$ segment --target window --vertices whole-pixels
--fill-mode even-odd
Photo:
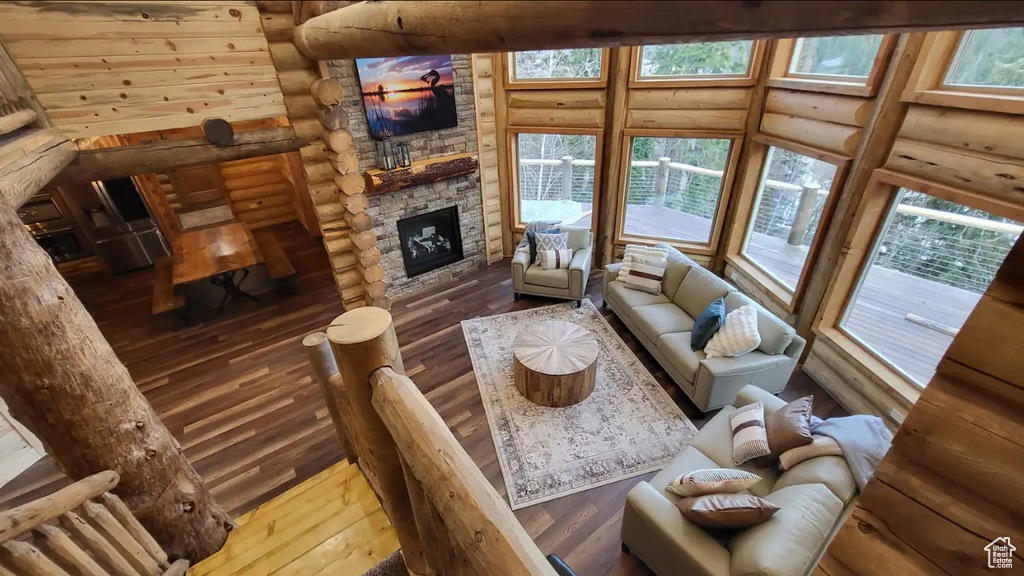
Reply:
[[[871,73],[875,59],[883,40],[883,35],[852,36],[801,38],[796,42],[790,64],[790,74],[817,75],[867,79]]]
[[[731,139],[634,136],[631,140],[629,165],[626,171],[626,187],[623,232],[626,236],[651,238],[706,245],[710,244],[715,233],[726,168],[730,163]]]
[[[1024,56],[1024,28],[1003,28],[969,31],[963,34],[958,47],[945,78],[945,85],[967,87],[1024,88],[1024,66],[1021,61]]]
[[[823,161],[778,147],[770,146],[767,153],[742,251],[744,256],[778,282],[792,294],[797,291],[817,231],[827,207],[831,189],[837,175],[837,166]]]
[[[518,201],[514,211],[518,216],[518,227],[535,220],[556,220],[567,226],[592,228],[595,188],[597,135],[579,134],[521,133],[511,135],[515,140],[513,148],[518,166],[515,197]]]
[[[523,88],[544,87],[548,85],[570,83],[576,87],[603,86],[606,78],[606,57],[605,50],[598,48],[582,49],[544,50],[537,51],[515,52],[509,55],[509,88]]]
[[[662,86],[675,80],[684,85],[693,85],[695,81],[720,85],[753,83],[752,72],[763,48],[762,44],[751,41],[730,41],[722,42],[643,46],[634,50],[634,82],[650,82]]]
[[[779,40],[776,56],[770,71],[769,85],[780,88],[821,92],[865,97],[874,95],[878,89],[897,39],[897,35],[857,35],[850,36],[804,38]]]
[[[921,387],[929,382],[952,340],[975,306],[1024,228],[1017,222],[957,203],[901,187],[897,193],[839,323],[847,333]]]

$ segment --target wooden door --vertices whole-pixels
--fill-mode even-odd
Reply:
[[[184,207],[193,206],[199,204],[220,204],[225,202],[225,185],[217,165],[203,165],[177,169],[168,173],[180,203]]]

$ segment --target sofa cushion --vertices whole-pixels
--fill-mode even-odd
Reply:
[[[636,307],[631,310],[630,317],[651,341],[657,342],[659,336],[670,333],[687,332],[693,328],[694,320],[672,303],[662,303]]]
[[[657,243],[655,247],[668,249],[667,259],[667,263],[662,283],[662,290],[665,294],[674,295],[680,284],[691,268],[697,266],[695,262],[676,249],[664,243]]]
[[[592,242],[592,234],[590,230],[585,228],[562,227],[561,232],[567,234],[568,236],[567,240],[568,248],[575,251],[591,246]]]
[[[691,332],[662,334],[656,342],[659,349],[677,371],[689,379],[693,383],[701,361],[706,357],[702,350],[693,351],[691,347]]]
[[[732,448],[733,440],[729,420],[735,408],[731,406],[726,406],[702,427],[698,435],[691,440],[689,446],[696,449],[716,463],[717,467],[740,469],[753,473],[761,477],[763,481],[749,488],[750,493],[762,497],[771,491],[779,474],[772,468],[759,468],[752,461],[739,466],[732,465]]]
[[[730,285],[707,270],[700,268],[692,268],[683,279],[673,298],[675,303],[692,317],[699,316],[710,303],[718,298],[727,296],[733,289]]]
[[[782,354],[793,340],[795,334],[795,329],[741,293],[735,291],[726,296],[725,300],[726,312],[728,313],[745,305],[752,303],[758,311],[758,331],[761,337],[761,343],[757,349],[768,354]]]
[[[670,300],[663,294],[650,294],[630,289],[626,287],[624,283],[614,280],[608,283],[608,294],[603,295],[615,305],[620,313],[627,316],[631,315],[632,309],[642,306],[657,304],[670,303]]]
[[[695,448],[687,445],[680,454],[667,464],[650,480],[649,484],[668,498],[673,502],[678,501],[681,497],[666,490],[667,486],[682,475],[692,471],[719,468],[717,464]]]
[[[566,289],[569,287],[569,279],[568,270],[564,269],[555,269],[545,270],[539,266],[531,265],[526,270],[524,276],[525,283],[535,285]]]
[[[843,505],[827,488],[819,484],[785,487],[762,498],[781,509],[767,522],[740,532],[731,542],[731,573],[735,575],[756,574],[763,576],[788,576],[806,574],[842,513]]]
[[[806,484],[821,484],[825,486],[838,498],[845,504],[849,504],[856,493],[856,483],[844,458],[840,456],[818,456],[804,461],[783,472],[774,486],[772,490],[779,490],[785,487]]]

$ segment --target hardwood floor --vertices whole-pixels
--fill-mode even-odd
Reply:
[[[300,342],[303,335],[323,329],[342,310],[320,242],[309,238],[296,222],[273,229],[297,271],[286,298],[263,294],[263,302],[231,304],[223,317],[174,332],[171,318],[150,317],[152,270],[113,276],[91,261],[61,268],[140,387],[175,436],[216,497],[233,516],[239,516],[331,466],[343,457],[323,402],[311,377]],[[506,493],[460,324],[460,320],[552,304],[552,300],[526,297],[513,301],[508,260],[466,275],[453,284],[444,284],[396,302],[392,310],[406,369],[498,492]],[[618,536],[623,501],[629,489],[648,474],[520,510],[515,513],[543,551],[560,555],[578,574],[592,576],[647,573],[636,561],[620,553]],[[49,493],[67,482],[46,457],[0,490],[0,507],[9,507]],[[701,414],[610,310],[606,319],[698,428],[714,414]],[[815,413],[824,418],[846,413],[799,369],[782,397],[789,399],[815,394]],[[600,307],[600,272],[595,271],[588,286],[588,297]]]

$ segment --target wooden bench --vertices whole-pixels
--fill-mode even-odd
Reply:
[[[253,232],[253,236],[264,258],[266,268],[269,277],[273,279],[282,279],[296,274],[296,271],[274,235],[272,232],[261,230]]]
[[[154,265],[154,276],[153,291],[152,314],[156,315],[183,308],[185,304],[185,297],[183,293],[175,290],[173,282],[173,261],[171,257],[157,259]]]

